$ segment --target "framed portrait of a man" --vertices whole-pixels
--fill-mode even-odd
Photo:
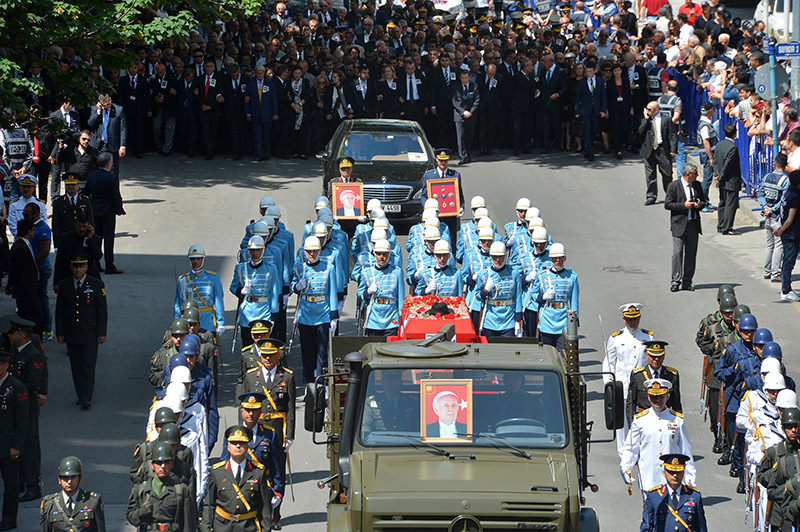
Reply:
[[[350,219],[357,219],[363,215],[364,211],[364,205],[363,184],[360,182],[351,182],[345,183],[331,182],[331,195],[332,211],[337,218],[345,220]]]
[[[421,402],[420,413],[420,435],[423,440],[444,441],[472,441],[473,418],[472,379],[421,379],[420,384],[420,398]]]

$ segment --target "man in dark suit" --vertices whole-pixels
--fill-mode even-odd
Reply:
[[[124,158],[127,152],[128,130],[126,117],[122,107],[112,103],[111,97],[107,94],[99,94],[96,112],[91,112],[88,122],[89,129],[93,129],[91,145],[101,152],[107,152],[112,154],[114,174],[119,177],[119,159]]]
[[[120,79],[117,95],[125,113],[129,130],[129,146],[131,154],[140,159],[144,149],[146,115],[150,112],[150,97],[148,84],[146,78],[138,73],[137,64],[133,64],[128,70],[128,75]]]
[[[20,458],[25,441],[29,414],[28,413],[29,398],[24,384],[14,376],[10,374],[10,354],[4,351],[0,351],[0,404],[0,470],[4,487],[2,513],[2,520],[0,520],[0,530],[10,530],[17,527],[17,515],[19,502]]]
[[[40,158],[47,158],[50,164],[49,187],[49,197],[54,198],[59,195],[63,163],[59,157],[60,150],[72,150],[77,149],[78,135],[80,128],[80,121],[79,116],[70,102],[66,101],[57,109],[50,114],[50,126],[58,133],[46,135],[50,149],[45,148],[40,141]],[[40,189],[40,197],[45,197],[41,192],[42,177],[40,173],[39,177]]]
[[[413,59],[409,58],[406,62],[404,75],[400,76],[399,82],[404,101],[404,119],[416,121],[421,124],[428,112],[429,106],[429,89],[427,79],[422,72],[417,71],[416,64]]]
[[[478,113],[478,137],[479,155],[490,155],[497,144],[498,136],[498,125],[500,118],[502,95],[505,91],[505,80],[497,71],[496,65],[488,64],[485,71],[479,75],[476,82],[481,92]]]
[[[462,69],[459,74],[459,83],[451,85],[451,99],[453,107],[453,119],[455,123],[458,148],[460,159],[459,165],[471,162],[470,152],[474,139],[475,130],[477,125],[477,113],[480,102],[480,92],[477,85],[470,81],[470,72]]]
[[[671,292],[677,292],[681,283],[684,290],[694,290],[692,282],[696,264],[696,256],[699,236],[702,232],[700,217],[700,210],[706,205],[707,199],[703,193],[701,184],[697,182],[698,169],[693,163],[686,163],[683,170],[683,175],[681,179],[671,182],[667,188],[665,202],[665,209],[671,211],[670,222],[670,229],[672,234],[673,246],[671,265]]]
[[[289,139],[296,115],[291,106],[293,102],[293,96],[288,79],[289,75],[288,67],[284,64],[278,64],[275,68],[275,74],[272,82],[276,91],[277,103],[276,113],[278,118],[274,126],[274,134],[272,138],[274,156],[283,159],[288,158],[288,149]]]
[[[99,261],[102,256],[102,239],[96,232],[87,214],[78,213],[76,217],[72,230],[65,233],[61,236],[53,272],[53,283],[54,293],[58,291],[59,282],[71,276],[70,265],[70,258],[78,254],[89,256],[88,270],[87,275],[100,280]]]
[[[662,179],[662,185],[665,191],[672,180],[672,164],[677,148],[677,127],[667,116],[660,113],[658,102],[654,101],[648,103],[643,112],[644,117],[638,129],[639,136],[643,138],[643,143],[640,149],[640,153],[644,159],[646,183],[646,206],[655,204],[658,193],[658,186],[656,174],[657,167]]]
[[[599,118],[607,116],[607,104],[605,86],[605,82],[595,76],[595,69],[596,65],[592,62],[587,62],[585,69],[586,77],[578,82],[576,90],[575,117],[582,119],[584,128],[583,144],[585,157],[590,161],[595,160],[593,142],[599,131]]]
[[[543,150],[546,154],[552,148],[553,140],[558,139],[561,129],[561,112],[563,99],[567,90],[567,79],[561,68],[556,65],[552,54],[545,54],[542,58],[539,75],[541,93],[539,98],[540,102],[540,132],[543,144]]]
[[[101,280],[87,276],[89,257],[85,255],[77,255],[71,258],[71,277],[59,281],[55,317],[56,337],[60,344],[66,343],[72,372],[73,382],[79,405],[84,410],[91,408],[95,378],[95,370],[97,359],[98,345],[105,342],[107,325],[107,310],[105,289]]]
[[[239,65],[234,63],[228,67],[229,79],[224,81],[222,94],[224,99],[223,108],[225,123],[233,159],[238,160],[246,150],[244,135],[246,121],[245,110],[245,99],[247,95],[247,81],[242,75]]]
[[[432,402],[432,407],[438,418],[437,422],[431,423],[426,425],[426,438],[452,438],[465,437],[467,430],[467,425],[456,421],[460,408],[460,401],[456,393],[448,390],[440,392],[435,396]]]
[[[718,206],[718,220],[717,231],[726,235],[740,235],[739,231],[733,229],[734,218],[739,205],[738,193],[741,187],[741,173],[739,152],[734,140],[737,135],[737,124],[733,123],[724,126],[725,139],[719,142],[714,148],[714,161],[713,168],[715,176],[714,180],[719,184],[720,199]]]
[[[119,178],[112,173],[112,167],[113,161],[108,153],[98,155],[98,165],[99,169],[89,174],[84,191],[91,199],[97,233],[102,237],[104,243],[105,265],[105,273],[110,274],[120,274],[124,272],[116,268],[114,264],[114,242],[116,222],[116,216],[125,214],[122,203],[122,199],[119,187]]]
[[[204,62],[204,75],[196,79],[194,84],[193,93],[199,104],[198,120],[199,124],[203,151],[207,160],[213,159],[216,146],[216,131],[222,96],[221,91],[222,86],[221,77],[215,73],[215,63],[212,59]]]
[[[352,109],[354,119],[376,118],[377,114],[377,90],[375,85],[370,79],[369,65],[362,64],[359,69],[359,73],[358,78],[348,83],[346,97],[348,104],[349,110]]]
[[[36,332],[40,334],[43,315],[39,300],[39,274],[38,269],[31,245],[35,230],[34,222],[23,218],[17,222],[17,238],[11,247],[9,258],[9,275],[5,292],[15,298],[18,316],[36,323]]]
[[[538,90],[537,83],[533,76],[534,64],[528,59],[524,59],[520,65],[520,71],[514,75],[511,102],[513,121],[513,145],[514,155],[519,155],[520,151],[524,153],[529,153],[532,133],[530,129],[530,113],[532,102]]]
[[[177,98],[177,128],[181,149],[187,156],[192,157],[196,154],[197,148],[197,115],[199,108],[197,98],[194,93],[194,85],[195,77],[193,69],[186,69],[178,79],[177,88],[178,93]],[[179,70],[184,67],[178,66]]]
[[[453,66],[449,53],[445,52],[439,57],[438,66],[431,71],[430,76],[431,104],[431,112],[434,116],[436,125],[434,142],[441,147],[453,148],[454,134],[452,111],[451,88],[458,84],[457,73],[458,69]]]
[[[255,78],[248,82],[245,103],[246,119],[252,123],[256,156],[258,161],[269,160],[271,156],[272,143],[271,139],[272,125],[278,118],[278,106],[277,93],[272,82],[265,77],[266,68],[258,64],[255,68]]]
[[[164,156],[168,156],[172,150],[175,134],[178,93],[178,81],[168,70],[164,62],[159,62],[155,67],[156,73],[148,80],[150,96],[150,108],[147,113],[152,118],[153,134],[153,139],[157,152]]]
[[[638,116],[642,111],[650,99],[649,94],[647,72],[642,64],[637,64],[636,57],[631,53],[626,53],[623,59],[624,66],[623,77],[627,74],[631,89],[632,101],[634,116]]]

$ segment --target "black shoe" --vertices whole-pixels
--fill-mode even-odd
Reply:
[[[677,285],[671,285],[670,287],[670,291],[673,292],[678,292],[679,290],[679,286]]]
[[[282,529],[282,525],[277,521],[272,521],[271,528],[273,530],[280,530]]]
[[[20,495],[19,500],[21,502],[26,502],[40,499],[42,496],[41,489],[30,489],[30,488]]]
[[[458,163],[458,166],[461,166],[467,164],[467,160],[466,158],[462,158]]]
[[[91,402],[87,401],[81,401],[80,400],[79,405],[81,408],[81,410],[89,410],[91,407]]]
[[[595,159],[595,155],[592,154],[587,157],[587,159],[589,162],[593,162]]]
[[[120,274],[124,273],[123,271],[116,268],[116,267],[113,266],[109,268],[107,266],[105,274]]]
[[[654,205],[656,203],[656,199],[654,198],[648,198],[644,203],[645,207],[646,206]]]
[[[712,451],[714,454],[720,454],[723,452],[724,448],[723,442],[721,438],[715,438],[715,442],[713,446]]]
[[[729,476],[733,478],[741,477],[745,476],[742,473],[742,468],[738,468],[732,465],[729,471]]]
[[[12,530],[17,528],[17,524],[16,523],[12,523],[0,522],[0,532],[5,531]]]
[[[737,493],[742,494],[746,493],[745,479],[744,475],[740,475],[739,481],[736,490]]]
[[[695,289],[693,285],[689,284],[683,284],[681,289],[687,291],[695,291]]]
[[[729,229],[731,230],[723,231],[722,233],[723,235],[736,236],[743,234],[739,231],[734,229]]]
[[[722,465],[722,466],[731,464],[731,452],[730,447],[726,447],[723,451],[722,455],[721,456],[717,461],[718,465]]]
[[[471,156],[467,155],[464,159],[464,163],[467,164],[471,163],[472,161]]]
[[[616,158],[620,160],[623,158],[623,153],[621,152],[617,152],[616,154]]]

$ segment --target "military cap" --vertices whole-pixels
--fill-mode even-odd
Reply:
[[[341,157],[339,160],[338,167],[341,168],[349,168],[353,167],[354,163],[355,162],[353,158],[348,156],[344,156],[346,157]]]
[[[82,475],[82,464],[79,458],[72,456],[66,456],[60,462],[58,468],[58,476],[77,476]]]
[[[62,179],[65,185],[75,185],[79,184],[79,178],[77,174],[70,172],[68,172],[63,175]]]
[[[285,345],[280,340],[269,338],[257,340],[256,344],[262,356],[267,356],[279,353],[281,348]]]
[[[34,176],[30,174],[23,174],[18,178],[18,182],[19,186],[34,186],[38,185],[38,179]]]
[[[737,301],[735,295],[731,293],[726,293],[721,296],[719,300],[719,307],[720,311],[725,313],[729,312],[733,313],[737,305]]]
[[[751,312],[749,306],[744,304],[737,304],[733,311],[733,320],[738,322],[745,314],[750,314]]]
[[[25,328],[31,328],[35,326],[35,323],[26,319],[22,318],[16,314],[13,314],[6,316],[3,325],[3,330],[0,330],[0,332],[5,333],[9,333],[12,329]]]
[[[654,340],[643,342],[645,349],[646,353],[652,356],[657,357],[665,355],[665,346],[669,345],[668,343],[663,341]]]
[[[248,324],[251,330],[251,334],[269,334],[271,330],[272,325],[269,321],[265,320],[253,320]]]
[[[664,379],[650,379],[646,381],[645,380],[644,385],[647,390],[648,395],[657,396],[667,394],[671,390],[672,384],[668,381]]]
[[[629,303],[619,307],[619,311],[621,312],[623,317],[632,319],[637,318],[641,316],[641,311],[642,305],[638,303]]]
[[[685,465],[690,459],[690,457],[686,455],[678,453],[671,453],[669,454],[663,454],[658,458],[664,462],[664,469],[671,472],[685,471]]]
[[[261,409],[263,402],[266,398],[265,394],[258,392],[248,392],[238,396],[238,400],[240,401],[240,406],[244,408],[251,409]]]
[[[11,355],[12,354],[6,351],[0,350],[0,363],[5,363],[9,362]]]
[[[87,255],[83,254],[75,254],[77,255],[73,255],[70,262],[74,265],[79,265],[88,264],[89,257]]]
[[[252,432],[249,428],[239,425],[228,427],[225,433],[225,437],[228,442],[242,442],[249,443],[252,439]]]
[[[165,442],[171,444],[179,444],[181,439],[180,430],[179,426],[175,422],[170,422],[165,424],[162,426],[157,439],[158,442]]]
[[[436,150],[436,156],[435,154],[436,159],[443,160],[449,160],[451,156],[451,150],[446,148],[440,148]]]
[[[151,461],[154,462],[171,461],[175,458],[173,458],[172,448],[171,444],[164,441],[157,441],[154,445],[151,452]]]
[[[175,414],[170,408],[166,407],[161,407],[156,410],[154,417],[154,425],[163,425],[167,423],[175,423]]]

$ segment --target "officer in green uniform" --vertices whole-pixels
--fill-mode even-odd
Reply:
[[[651,379],[659,378],[669,381],[672,386],[669,399],[667,403],[667,408],[682,413],[682,408],[680,396],[680,383],[678,370],[672,367],[663,364],[667,342],[655,340],[644,342],[647,365],[636,367],[631,373],[626,406],[626,413],[630,424],[635,414],[651,407],[645,382]]]
[[[156,443],[157,439],[153,441],[144,441],[137,445],[134,451],[134,458],[129,473],[130,481],[136,484],[139,480],[140,470],[144,462],[150,460],[152,450],[152,446]],[[168,424],[176,424],[179,419],[169,407],[159,407],[154,414],[154,425],[157,433],[160,433],[163,427]],[[188,464],[194,464],[193,453],[189,448],[179,444],[176,456]]]
[[[202,328],[200,324],[200,310],[194,307],[190,307],[183,311],[181,317],[185,319],[189,322],[189,326],[190,334],[194,334],[198,336],[201,342],[199,360],[204,365],[212,369],[214,382],[218,384],[218,369],[219,349],[216,338],[218,338],[212,332]]]
[[[189,323],[185,318],[176,318],[171,324],[169,331],[170,337],[155,353],[151,359],[148,378],[153,386],[157,386],[161,380],[164,369],[172,356],[177,354],[182,340],[190,332]]]
[[[236,393],[237,397],[241,394],[245,376],[248,371],[261,366],[261,358],[258,346],[256,345],[259,340],[263,340],[269,338],[272,328],[271,322],[264,320],[254,320],[250,322],[251,334],[254,343],[242,348],[240,360],[240,365],[236,388]]]
[[[758,470],[758,482],[768,491],[768,501],[766,513],[766,522],[770,524],[771,530],[784,530],[784,508],[779,498],[783,496],[781,484],[785,482],[787,471],[779,470],[780,464],[785,463],[787,459],[791,462],[795,461],[800,444],[798,437],[798,428],[800,424],[800,410],[792,407],[784,409],[781,413],[781,426],[787,438],[775,445],[766,449],[764,456]]]
[[[44,497],[40,505],[40,532],[106,532],[103,499],[96,493],[80,488],[82,480],[82,464],[79,458],[72,456],[67,456],[60,461],[58,469],[58,481],[62,491]]]
[[[79,180],[77,174],[71,173],[66,173],[64,179],[66,193],[62,196],[58,196],[53,200],[52,205],[51,223],[52,227],[53,247],[58,249],[62,235],[67,232],[74,230],[76,218],[78,214],[85,214],[89,219],[89,223],[93,225],[93,213],[91,201],[89,197],[78,193]]]
[[[171,444],[164,442],[158,442],[153,446],[151,467],[153,471],[153,477],[135,485],[130,493],[126,515],[129,523],[146,531],[196,532],[198,528],[197,504],[190,491],[173,472],[174,459]]]
[[[365,434],[374,431],[409,431],[419,427],[419,401],[414,401],[411,396],[402,394],[402,372],[398,370],[386,370],[381,372],[381,378],[382,392],[378,392],[369,396],[366,402],[367,408],[364,419],[364,428]]]
[[[270,530],[270,494],[263,464],[249,460],[248,453],[252,432],[246,426],[231,426],[226,431],[227,448],[231,459],[218,462],[210,468],[203,508],[202,532],[265,532]]]
[[[138,472],[133,478],[134,485],[147,480],[152,479],[154,472],[151,466],[152,462],[152,449],[160,442],[165,442],[171,445],[173,460],[172,475],[178,478],[180,482],[187,486],[193,498],[196,498],[196,474],[193,464],[193,455],[192,451],[180,443],[180,427],[175,423],[167,423],[162,426],[157,439],[153,442],[150,455],[140,468]]]

